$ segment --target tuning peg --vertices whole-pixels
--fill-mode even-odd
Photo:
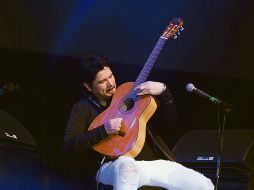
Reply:
[[[180,31],[183,31],[185,29],[182,27],[180,27]]]
[[[178,30],[178,35],[180,35],[181,34]]]
[[[177,35],[173,35],[175,36],[172,38],[177,39]]]

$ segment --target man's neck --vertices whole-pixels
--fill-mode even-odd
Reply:
[[[108,105],[109,99],[108,101],[104,99],[101,99],[97,98],[96,101],[101,105],[104,107]]]
[[[104,108],[109,106],[111,102],[111,99],[113,98],[106,99],[102,99],[95,96],[91,93],[89,94],[88,95],[89,100],[93,102],[95,104],[100,107],[104,107]]]

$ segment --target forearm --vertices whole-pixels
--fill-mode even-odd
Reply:
[[[96,128],[92,130],[85,132],[84,135],[66,135],[64,141],[64,149],[67,151],[73,151],[77,150],[78,151],[82,151],[88,148],[90,148],[90,146],[92,146],[108,136],[105,129],[103,125],[101,126]]]
[[[91,146],[95,144],[100,143],[98,142],[106,138],[108,135],[105,129],[104,125],[103,125],[101,126],[100,126],[91,130],[87,131],[84,135],[84,139],[87,143],[87,144]]]

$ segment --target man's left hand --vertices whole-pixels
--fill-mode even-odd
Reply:
[[[135,89],[137,89],[140,91],[136,94],[139,95],[159,95],[166,89],[166,85],[164,83],[151,81],[146,81],[148,82],[145,82],[136,87]]]

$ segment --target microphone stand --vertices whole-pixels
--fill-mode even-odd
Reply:
[[[203,97],[208,99],[212,102],[216,104],[218,107],[218,113],[217,117],[218,121],[218,152],[217,159],[216,178],[216,183],[215,190],[218,190],[219,185],[219,181],[221,173],[221,168],[222,162],[221,162],[223,147],[223,138],[225,125],[226,119],[226,114],[231,112],[233,105],[227,103],[221,100],[216,97],[211,96],[203,91],[196,88],[195,87],[193,84],[189,83],[188,85],[187,83],[186,90],[189,92],[193,92]],[[223,112],[222,127],[221,125],[221,121],[220,114],[221,110]]]
[[[219,182],[221,174],[222,158],[223,147],[224,137],[224,133],[226,118],[226,114],[231,112],[232,106],[220,100],[219,101],[215,103],[218,105],[217,120],[218,118],[218,152],[217,159],[216,176],[216,181],[215,190],[218,190],[219,188]],[[223,114],[222,122],[222,126],[220,122],[221,122],[220,114],[221,110]]]

